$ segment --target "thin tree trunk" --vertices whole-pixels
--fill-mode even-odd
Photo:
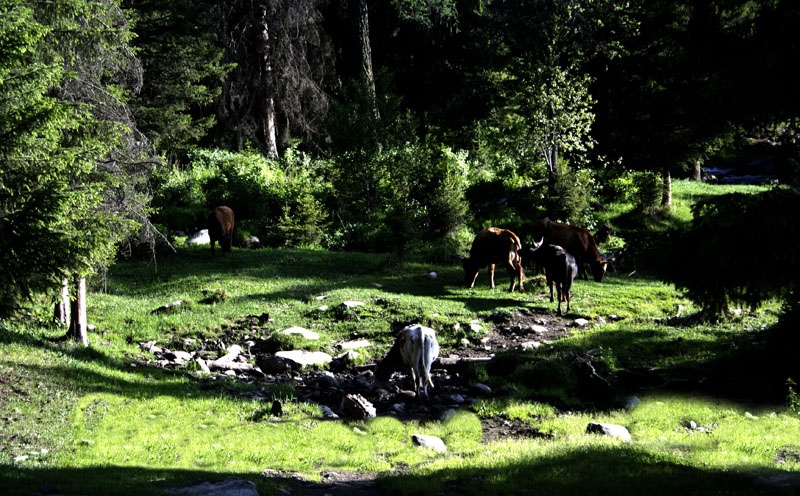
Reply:
[[[75,276],[74,280],[75,292],[71,300],[70,325],[67,335],[80,342],[88,348],[87,318],[86,301],[86,281],[85,277]]]
[[[661,207],[667,209],[671,208],[671,194],[672,184],[670,171],[665,168],[662,171],[662,190]]]
[[[357,0],[353,2],[354,14],[356,25],[356,33],[361,77],[368,90],[373,101],[373,110],[376,118],[379,118],[379,113],[376,102],[376,91],[373,71],[369,30],[368,0]]]
[[[554,144],[548,151],[548,155],[546,160],[548,169],[548,181],[547,185],[548,189],[548,216],[552,219],[556,219],[558,216],[558,200],[556,197],[556,188],[558,177],[558,171],[557,167],[558,161],[558,145]]]
[[[702,172],[701,165],[702,167],[702,162],[700,159],[696,159],[694,163],[693,178],[693,180],[697,181],[701,181],[702,179]]]
[[[261,58],[259,62],[259,72],[261,99],[261,118],[263,119],[261,132],[268,156],[278,157],[275,118],[275,107],[274,103],[275,87],[273,79],[270,56],[270,43],[269,30],[266,7],[262,5],[256,9],[255,23],[258,33],[256,43],[258,53]]]
[[[70,305],[68,279],[64,278],[62,283],[59,300],[55,303],[54,312],[54,322],[58,324],[64,325],[68,324],[69,312]]]

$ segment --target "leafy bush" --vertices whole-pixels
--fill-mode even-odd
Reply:
[[[689,228],[676,229],[651,237],[648,243],[637,243],[648,247],[642,251],[642,261],[662,277],[684,290],[689,298],[702,305],[709,315],[715,316],[727,313],[729,303],[733,302],[755,307],[769,298],[781,298],[784,302],[784,310],[787,314],[798,308],[798,275],[800,271],[800,254],[797,249],[797,234],[800,230],[800,223],[797,216],[784,213],[800,211],[800,193],[795,189],[775,189],[758,194],[733,193],[700,201],[693,208],[694,218]]]
[[[633,199],[637,209],[641,212],[646,213],[652,213],[659,206],[661,197],[661,181],[658,175],[652,172],[638,172],[633,175],[633,184],[635,189],[633,193]]]

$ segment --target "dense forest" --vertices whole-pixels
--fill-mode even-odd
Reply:
[[[671,177],[699,177],[704,164],[743,156],[769,159],[782,179],[774,190],[754,198],[723,198],[703,205],[693,226],[636,245],[642,258],[675,239],[673,257],[703,256],[714,262],[701,276],[720,278],[712,289],[698,282],[697,270],[653,267],[713,309],[724,310],[728,297],[751,303],[782,295],[796,311],[796,244],[780,233],[798,233],[795,212],[800,120],[800,89],[793,77],[798,49],[793,29],[800,21],[800,7],[788,0],[615,1],[537,0],[294,0],[244,1],[128,0],[0,0],[0,213],[1,315],[10,316],[25,308],[32,294],[56,293],[64,280],[103,271],[118,255],[155,254],[168,249],[178,233],[196,229],[211,207],[225,204],[237,212],[236,242],[255,234],[263,245],[392,252],[399,264],[411,254],[441,260],[468,245],[476,229],[492,224],[512,228],[525,238],[527,223],[545,216],[590,229],[597,228],[604,203],[626,197],[649,217],[669,216]],[[754,264],[748,278],[720,277],[738,264],[744,250],[730,253],[733,235],[764,241],[761,256],[782,269]],[[697,242],[715,245],[697,253]]]

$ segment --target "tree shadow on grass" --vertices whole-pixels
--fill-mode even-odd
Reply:
[[[782,488],[765,485],[761,479],[786,473],[775,470],[755,473],[744,470],[700,469],[677,463],[630,445],[578,447],[549,455],[538,453],[509,455],[510,461],[497,460],[490,466],[473,466],[460,462],[457,468],[444,468],[417,474],[406,468],[398,472],[377,474],[373,484],[369,477],[336,477],[345,473],[331,472],[330,467],[318,467],[319,474],[333,482],[313,483],[285,472],[273,471],[268,467],[259,467],[249,473],[222,472],[160,468],[125,467],[109,465],[81,468],[32,468],[20,464],[0,466],[0,483],[4,496],[43,494],[122,495],[163,494],[164,489],[185,487],[205,482],[238,479],[253,481],[260,495],[279,494],[376,496],[381,494],[414,495],[460,494],[482,496],[494,494],[546,494],[571,495],[602,494],[625,495],[724,494],[732,496],[797,494],[797,487]],[[265,470],[272,473],[268,478],[261,474]]]

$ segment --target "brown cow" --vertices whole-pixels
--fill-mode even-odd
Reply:
[[[593,235],[587,230],[577,227],[552,221],[548,217],[544,219],[534,222],[532,229],[534,242],[543,238],[546,243],[558,245],[562,247],[575,258],[579,271],[584,279],[589,279],[583,264],[589,262],[595,282],[601,282],[605,274],[607,262],[602,256],[599,251]]]
[[[461,258],[465,274],[465,283],[469,284],[469,288],[473,288],[480,268],[489,266],[490,287],[495,289],[494,276],[495,263],[504,265],[510,274],[511,280],[509,291],[513,292],[518,279],[520,291],[524,291],[523,282],[524,277],[520,254],[521,243],[516,234],[509,230],[493,227],[489,227],[476,235],[471,248],[469,258]]]
[[[234,227],[234,213],[228,206],[220,206],[211,211],[208,218],[208,229],[210,240],[211,254],[215,254],[215,242],[219,241],[220,246],[223,253],[231,251],[232,239],[232,235]]]

